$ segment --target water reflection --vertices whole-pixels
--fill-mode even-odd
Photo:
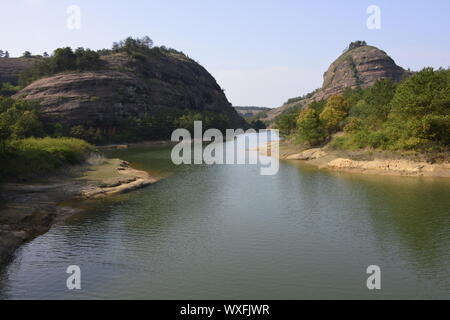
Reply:
[[[318,170],[298,162],[282,162],[279,173],[274,176],[261,176],[259,167],[251,165],[174,166],[169,162],[170,151],[167,147],[153,146],[111,152],[109,156],[122,158],[168,178],[150,187],[127,195],[89,203],[88,212],[76,216],[23,247],[0,281],[0,293],[7,298],[116,298],[191,299],[280,299],[321,298],[449,298],[450,242],[449,223],[450,187],[446,180],[355,175]],[[69,263],[82,266],[83,290],[69,293],[65,288],[65,269]],[[365,288],[365,269],[373,263],[382,267],[382,291],[375,295]]]

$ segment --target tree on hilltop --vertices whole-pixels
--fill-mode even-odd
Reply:
[[[356,40],[358,41],[351,42],[349,45],[344,51],[345,52],[352,50],[359,47],[366,46],[367,44],[367,42],[362,40]]]

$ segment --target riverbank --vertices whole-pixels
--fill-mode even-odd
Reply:
[[[133,169],[128,162],[117,159],[106,159],[98,155],[92,155],[85,164],[78,166],[70,166],[60,170],[56,173],[41,180],[25,183],[8,183],[1,185],[0,230],[0,267],[5,264],[20,245],[48,231],[52,225],[80,211],[80,209],[76,209],[60,204],[71,200],[79,200],[94,199],[123,193],[145,187],[158,181],[144,171]]]
[[[425,157],[417,154],[399,153],[370,150],[358,150],[354,151],[342,150],[337,150],[327,146],[320,148],[305,149],[300,146],[287,141],[279,141],[279,150],[272,150],[272,155],[279,154],[279,159],[284,160],[301,161],[312,165],[320,169],[325,169],[357,173],[382,175],[401,176],[416,176],[437,177],[450,178],[450,164],[447,160],[439,163],[434,163],[427,161]],[[268,148],[264,147],[259,149],[262,154],[266,154]]]

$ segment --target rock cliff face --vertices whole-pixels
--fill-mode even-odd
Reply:
[[[408,75],[408,72],[396,65],[393,59],[388,56],[385,52],[375,47],[366,45],[348,51],[343,54],[336,60],[332,63],[324,75],[324,81],[322,87],[310,98],[294,103],[284,105],[268,112],[267,116],[264,120],[272,120],[286,110],[296,105],[300,105],[305,106],[313,100],[320,101],[318,100],[326,99],[332,95],[343,93],[348,88],[354,88],[358,86],[365,88],[372,86],[378,79],[389,78],[396,82]]]
[[[19,92],[16,96],[30,100],[37,100],[41,102],[43,119],[48,123],[52,124],[59,123],[66,127],[81,126],[105,129],[116,129],[126,118],[140,118],[146,115],[153,115],[178,110],[209,111],[225,116],[230,119],[233,127],[239,127],[244,125],[244,121],[237,113],[228,101],[222,90],[211,75],[204,68],[194,61],[181,54],[166,52],[161,52],[133,58],[123,52],[102,57],[106,67],[100,71],[82,72],[68,72],[37,80]]]
[[[317,101],[335,94],[342,93],[345,89],[360,86],[364,88],[371,86],[378,80],[384,78],[389,78],[396,82],[400,81],[405,76],[406,72],[404,69],[396,65],[393,59],[388,56],[385,52],[375,47],[369,46],[362,46],[349,51],[340,56],[336,61],[332,63],[328,70],[324,73],[324,82],[321,90],[314,96]]]

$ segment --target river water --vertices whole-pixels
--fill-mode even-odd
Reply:
[[[119,157],[164,179],[150,187],[125,195],[81,204],[87,211],[55,226],[48,232],[20,248],[11,264],[0,275],[0,298],[76,299],[80,298],[173,299],[295,299],[336,298],[340,299],[415,298],[450,298],[450,183],[444,179],[430,178],[374,176],[331,172],[315,169],[299,162],[281,161],[278,175],[262,176],[257,165],[173,165],[170,160],[170,148],[166,146],[141,146],[107,153],[107,157]],[[366,285],[366,268],[377,264],[381,269],[381,290],[369,291]],[[68,265],[78,265],[81,269],[81,290],[69,291],[66,286]]]

